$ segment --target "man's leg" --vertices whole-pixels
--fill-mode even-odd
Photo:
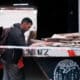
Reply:
[[[3,72],[3,79],[1,80],[9,80],[8,74],[7,71],[6,65],[4,63]]]
[[[16,64],[4,64],[4,69],[3,76],[3,80],[22,80],[22,75]]]

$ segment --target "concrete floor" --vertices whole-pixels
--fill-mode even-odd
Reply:
[[[25,61],[25,74],[26,80],[48,80],[44,74],[41,70],[39,66],[35,63],[36,62],[32,60],[34,59],[28,58],[27,60],[27,58],[23,61]]]

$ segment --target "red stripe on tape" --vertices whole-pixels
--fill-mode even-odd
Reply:
[[[73,57],[77,55],[75,53],[74,50],[68,50],[68,53],[70,57]]]

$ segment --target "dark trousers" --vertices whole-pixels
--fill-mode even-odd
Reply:
[[[3,80],[23,80],[23,75],[21,71],[16,64],[10,64],[3,62],[4,67],[3,70]]]

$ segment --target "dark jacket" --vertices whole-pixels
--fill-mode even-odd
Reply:
[[[4,45],[8,45],[19,46],[26,46],[24,34],[24,32],[25,31],[21,30],[20,25],[19,23],[16,24],[15,25],[14,23],[13,28],[10,29],[7,40],[6,39],[6,44]],[[7,49],[3,55],[2,56],[3,59],[8,63],[16,63],[16,65],[18,61],[22,55],[23,51],[20,49]]]

